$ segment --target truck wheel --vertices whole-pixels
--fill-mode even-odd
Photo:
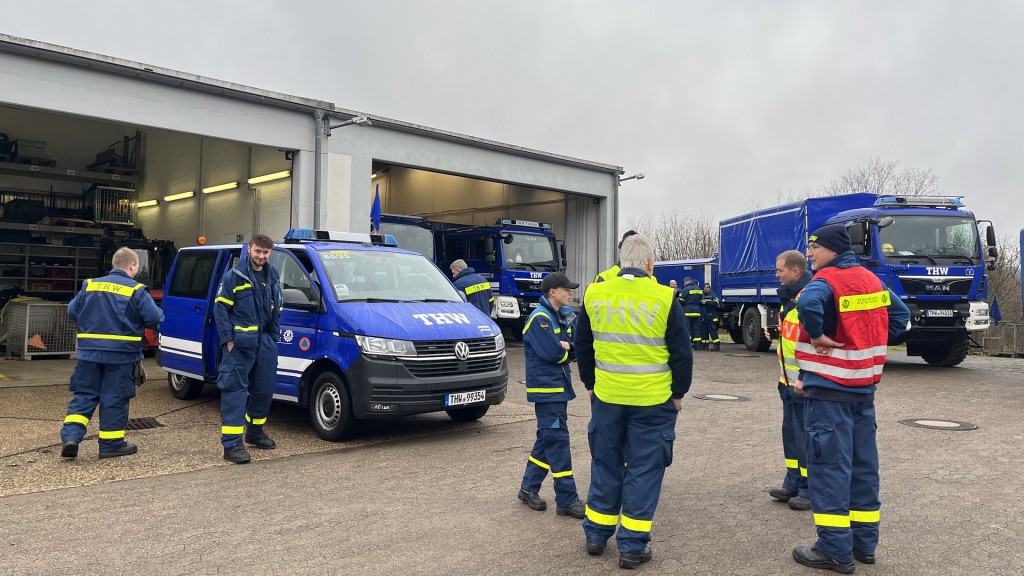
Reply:
[[[356,423],[348,391],[339,376],[333,372],[328,371],[320,374],[315,380],[309,403],[310,417],[313,428],[319,437],[332,442],[349,438],[355,433]]]
[[[765,352],[769,350],[771,346],[771,340],[766,337],[762,328],[760,314],[756,307],[751,307],[744,313],[743,320],[743,343],[748,351]]]
[[[969,340],[966,333],[959,333],[951,343],[938,345],[930,347],[923,351],[922,357],[930,366],[952,367],[962,363],[968,354],[969,350]]]
[[[743,332],[742,328],[738,326],[732,326],[727,329],[731,338],[734,343],[740,344],[744,343]]]
[[[204,385],[203,381],[191,378],[178,374],[172,373],[168,373],[168,387],[173,397],[182,400],[188,400],[197,398],[203,390]]]
[[[488,411],[489,405],[447,410],[445,411],[452,420],[460,422],[469,422],[478,420],[484,416]]]

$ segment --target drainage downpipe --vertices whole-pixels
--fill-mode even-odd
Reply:
[[[317,110],[314,115],[315,119],[314,165],[313,204],[313,229],[317,230],[321,229],[321,208],[322,186],[322,164],[323,142],[326,138],[325,131],[325,113],[321,110]]]

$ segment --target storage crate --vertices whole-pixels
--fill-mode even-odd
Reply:
[[[67,317],[67,304],[47,302],[11,302],[5,314],[4,322],[8,329],[8,354],[20,357],[25,360],[30,360],[36,356],[73,356],[77,349],[77,333],[75,323]]]

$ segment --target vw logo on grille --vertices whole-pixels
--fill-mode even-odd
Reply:
[[[468,357],[470,352],[469,345],[464,342],[457,342],[454,349],[455,355],[459,360],[466,360]]]

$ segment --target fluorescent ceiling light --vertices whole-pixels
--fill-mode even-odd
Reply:
[[[204,194],[208,194],[226,190],[233,189],[238,187],[238,182],[231,182],[229,183],[203,188],[202,191]]]
[[[190,198],[194,196],[194,191],[190,191],[171,195],[163,197],[163,201],[169,202],[177,200],[182,199]]]
[[[158,204],[158,200],[154,199],[150,199],[152,200],[147,200],[139,202],[138,201],[137,207],[141,208],[143,207],[147,207],[154,206]]]
[[[286,178],[290,176],[290,171],[286,170],[284,171],[278,172],[248,179],[247,182],[249,184],[255,184],[281,179]]]

